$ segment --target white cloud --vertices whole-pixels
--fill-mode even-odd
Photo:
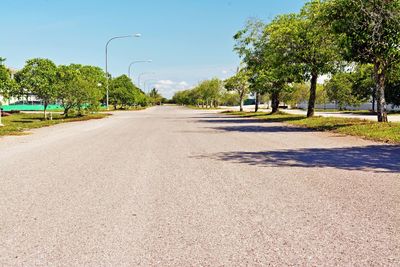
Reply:
[[[154,86],[163,96],[167,98],[171,98],[176,91],[184,90],[190,88],[189,84],[185,81],[181,81],[163,80],[158,80],[154,85]]]
[[[167,85],[172,85],[175,83],[173,81],[169,80],[160,80],[156,83],[160,85],[164,85],[169,86]]]

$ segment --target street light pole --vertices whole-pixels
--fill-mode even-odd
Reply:
[[[149,79],[144,81],[144,87],[143,89],[146,93],[146,84],[149,82],[153,82],[158,80],[153,79]]]
[[[105,48],[105,62],[106,80],[106,107],[108,111],[109,109],[109,83],[108,64],[108,46],[111,41],[117,39],[127,38],[134,37],[141,37],[141,34],[133,34],[135,35],[130,35],[118,36],[110,38],[107,42]]]
[[[156,74],[153,72],[145,72],[138,75],[138,85],[139,89],[141,85],[140,80],[141,82],[141,76],[151,74]]]
[[[129,64],[128,71],[128,76],[130,79],[131,75],[131,68],[134,64],[139,63],[150,63],[153,61],[151,60],[136,60],[138,61],[134,61]]]

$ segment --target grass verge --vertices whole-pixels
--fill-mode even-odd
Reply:
[[[370,110],[347,110],[329,109],[318,109],[314,110],[317,112],[321,112],[338,113],[349,114],[368,115],[376,115],[376,112],[368,111]],[[388,111],[388,115],[396,115],[400,114],[400,111],[394,110],[390,111]]]
[[[356,119],[345,118],[323,117],[306,118],[305,116],[288,114],[281,112],[277,114],[272,114],[261,112],[256,113],[252,112],[244,112],[228,111],[223,113],[225,114],[258,119],[270,122],[282,122],[297,126],[304,127],[319,131],[327,131],[361,137],[369,140],[378,141],[389,143],[400,143],[400,123],[380,123],[371,121]]]
[[[43,120],[43,113],[28,114],[30,113],[22,113],[18,114],[14,114],[6,117],[2,117],[2,123],[6,126],[0,127],[0,136],[13,135],[21,135],[26,134],[26,131],[30,129],[45,127],[68,122],[87,121],[85,120],[100,119],[109,116],[109,114],[101,113],[90,114],[82,116],[76,116],[65,118],[60,114],[53,114],[53,120]]]

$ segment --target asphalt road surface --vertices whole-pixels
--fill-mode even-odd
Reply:
[[[166,106],[135,112],[117,112],[111,117],[101,120],[66,124],[35,130],[31,135],[0,138],[0,266],[7,266],[294,266],[400,266],[400,147],[371,142],[355,138],[326,133],[314,132],[277,123],[263,123],[252,120],[225,116],[216,113]]]

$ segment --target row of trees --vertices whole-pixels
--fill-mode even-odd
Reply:
[[[299,13],[286,14],[277,16],[269,25],[257,20],[249,21],[245,28],[237,33],[234,37],[236,41],[235,48],[242,60],[243,64],[237,74],[227,81],[228,88],[234,88],[239,92],[245,92],[250,91],[256,94],[270,94],[273,112],[278,111],[282,95],[292,91],[296,83],[309,83],[308,117],[313,116],[317,96],[318,78],[324,75],[331,75],[332,79],[326,86],[330,98],[349,99],[355,102],[363,100],[369,97],[375,97],[377,104],[378,121],[387,121],[386,102],[386,96],[389,96],[393,104],[398,104],[399,92],[398,68],[400,57],[400,0],[376,0],[372,1],[350,0],[313,0],[305,4]]]
[[[107,77],[104,71],[98,67],[77,64],[63,65],[58,66],[48,59],[37,58],[26,61],[25,67],[11,76],[11,72],[4,64],[5,59],[0,58],[0,93],[4,98],[9,99],[13,97],[20,99],[24,99],[31,95],[35,96],[42,101],[44,108],[44,114],[45,118],[48,105],[52,103],[58,103],[63,107],[65,116],[68,116],[71,110],[76,110],[80,115],[83,109],[97,111],[101,104],[105,102],[106,96],[106,85],[109,81],[109,96],[110,102],[115,108],[119,107],[124,108],[131,106],[145,106],[152,102],[152,98],[146,95],[125,75],[120,76],[115,78]]]
[[[269,94],[257,94],[257,90],[249,86],[251,83],[247,82],[245,76],[236,75],[224,81],[216,79],[209,80],[201,82],[195,88],[176,92],[173,97],[171,103],[174,103],[182,105],[193,105],[205,108],[216,107],[220,105],[229,106],[234,106],[239,105],[241,110],[243,110],[243,104],[249,94],[251,94],[256,97],[256,113],[260,103],[265,103],[270,101]],[[284,92],[280,92],[280,99],[285,105],[289,105],[293,107],[308,100],[309,85],[305,83],[293,83],[290,90]],[[351,105],[359,103],[351,102],[350,104],[349,99],[339,99],[335,94],[330,98],[331,93],[328,89],[328,87],[319,84],[317,85],[316,102],[318,104],[325,104],[332,101],[337,102],[339,109],[344,102],[344,105]]]
[[[194,105],[208,108],[211,107],[216,107],[220,105],[235,105],[240,102],[239,95],[233,92],[229,92],[223,82],[217,78],[212,79],[203,81],[198,84],[195,88],[187,90],[176,92],[172,99],[173,103],[184,105]]]

